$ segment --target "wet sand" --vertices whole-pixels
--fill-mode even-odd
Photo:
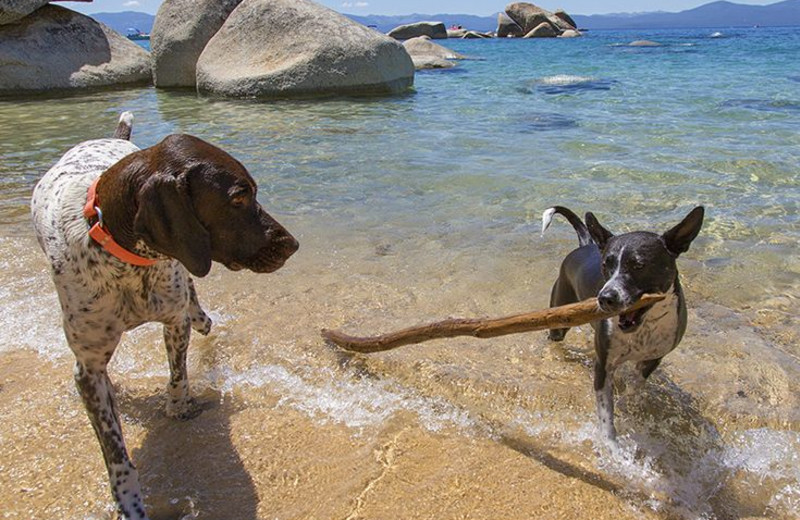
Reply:
[[[800,380],[795,355],[797,334],[791,297],[773,298],[756,309],[737,312],[703,299],[694,288],[703,274],[690,260],[682,264],[690,302],[690,328],[686,339],[640,393],[626,391],[633,377],[620,377],[617,420],[622,436],[622,450],[611,453],[597,434],[591,385],[591,337],[588,330],[573,330],[563,345],[548,344],[541,332],[486,340],[458,339],[434,341],[372,356],[351,356],[324,344],[318,334],[321,327],[342,327],[352,333],[375,333],[444,316],[493,316],[545,307],[552,261],[512,253],[501,260],[450,253],[441,244],[429,243],[424,259],[364,238],[345,251],[329,249],[327,242],[304,235],[300,225],[301,253],[274,276],[227,272],[218,266],[197,284],[201,301],[217,323],[209,338],[193,336],[189,362],[192,386],[206,410],[196,419],[180,422],[164,415],[167,369],[158,327],[150,324],[127,335],[111,364],[128,447],[139,470],[152,519],[470,518],[475,519],[570,518],[791,518],[797,474]],[[22,341],[0,354],[0,503],[5,504],[4,518],[113,518],[102,457],[71,380],[72,358],[59,335],[56,300],[32,237],[0,241],[11,305],[18,310],[5,333]]]

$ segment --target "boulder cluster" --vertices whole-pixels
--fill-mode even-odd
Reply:
[[[281,98],[400,93],[413,86],[415,69],[448,68],[464,57],[431,41],[439,39],[505,37],[567,37],[580,35],[571,16],[560,10],[552,13],[529,3],[511,3],[499,14],[497,33],[481,33],[458,27],[446,28],[442,22],[424,22],[396,27],[385,36],[311,0],[163,0],[150,36],[151,53],[94,19],[44,0],[0,0],[0,95],[57,89],[72,89],[152,82],[158,88],[191,88],[210,96],[258,98]]]
[[[519,37],[524,38],[557,37],[567,38],[582,36],[571,16],[561,9],[551,12],[530,3],[516,2],[506,6],[505,11],[498,14],[498,27],[494,33],[484,33],[468,30],[462,27],[446,28],[444,22],[430,21],[419,22],[399,26],[390,31],[388,35],[399,40],[405,40],[425,36],[432,39],[461,38]]]
[[[158,11],[151,36],[154,84],[158,87],[191,87],[206,95],[258,98],[306,97],[349,94],[390,94],[404,91],[413,85],[414,67],[410,57],[396,40],[368,28],[334,11],[309,0],[165,0]]]
[[[42,0],[0,0],[0,94],[58,89],[89,88],[123,84],[145,83],[150,81],[151,73],[149,55],[144,49],[92,18]]]
[[[206,95],[257,98],[282,98],[353,94],[358,95],[402,93],[413,85],[415,69],[411,58],[401,43],[310,0],[165,0],[158,11],[151,35],[151,53],[92,18],[42,0],[0,0],[0,95],[38,91],[152,82],[159,88],[193,88]]]
[[[498,14],[498,22],[497,37],[515,37],[530,38],[553,37],[573,37],[580,36],[576,24],[569,14],[560,9],[553,12],[548,11],[533,4],[521,2],[508,4],[503,13]]]

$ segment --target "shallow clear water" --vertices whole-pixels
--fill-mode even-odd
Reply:
[[[200,283],[201,299],[217,321],[217,334],[195,346],[192,370],[196,384],[246,401],[293,409],[319,422],[342,424],[353,436],[379,429],[399,416],[427,432],[450,428],[460,437],[496,440],[528,454],[567,451],[617,486],[636,507],[689,517],[728,518],[745,515],[790,516],[800,514],[800,471],[796,457],[800,427],[800,329],[796,322],[800,280],[800,180],[800,35],[791,29],[725,29],[721,38],[709,37],[715,30],[640,32],[596,31],[574,40],[457,40],[444,44],[470,58],[453,70],[417,73],[414,93],[394,98],[272,102],[222,101],[146,88],[77,94],[61,98],[0,99],[0,282],[7,323],[0,332],[0,356],[26,349],[59,364],[70,359],[59,330],[56,300],[29,225],[28,198],[35,182],[64,151],[81,140],[109,135],[121,110],[135,112],[134,141],[143,148],[176,131],[194,134],[221,146],[245,164],[258,181],[263,205],[301,240],[301,252],[271,278],[215,271]],[[455,340],[343,361],[317,338],[319,327],[338,327],[365,335],[447,316],[501,315],[544,307],[560,260],[576,243],[572,229],[560,221],[540,238],[540,212],[555,203],[594,213],[613,231],[666,230],[696,205],[705,204],[708,216],[700,236],[679,263],[689,298],[690,332],[643,392],[624,398],[618,420],[623,441],[620,453],[604,452],[594,426],[589,330],[572,332],[564,346],[553,346],[536,334],[480,341]],[[153,328],[132,333],[114,361],[119,379],[133,385],[166,375]],[[638,38],[659,41],[660,47],[629,47]]]

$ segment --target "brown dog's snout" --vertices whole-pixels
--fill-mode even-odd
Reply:
[[[282,233],[271,240],[273,247],[271,248],[276,255],[285,261],[299,250],[299,242],[287,231],[283,228]]]

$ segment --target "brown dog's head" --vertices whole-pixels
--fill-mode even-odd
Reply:
[[[177,259],[195,276],[204,277],[209,271],[213,260],[233,270],[246,269],[261,273],[276,271],[299,248],[298,243],[288,231],[263,210],[256,197],[257,189],[255,182],[243,165],[221,149],[193,136],[176,134],[169,136],[156,145],[133,155],[124,169],[130,174],[144,180],[136,192],[131,194],[135,199],[136,210],[133,225],[135,235],[156,251]]]

